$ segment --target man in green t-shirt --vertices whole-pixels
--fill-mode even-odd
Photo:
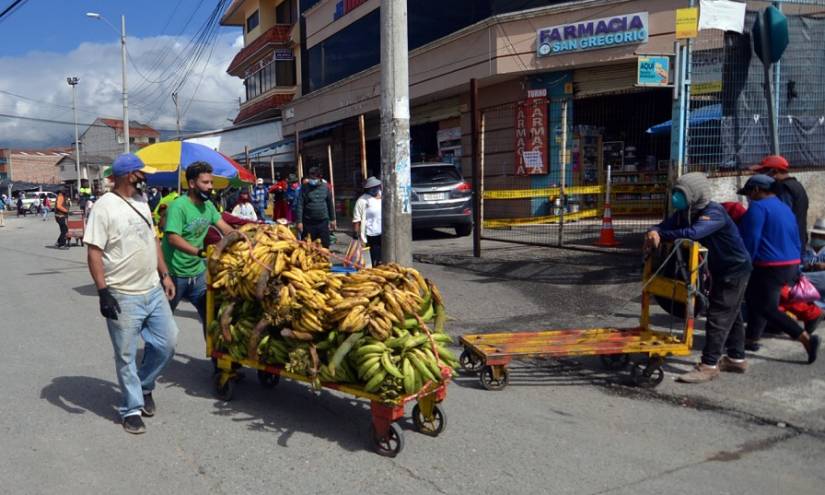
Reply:
[[[213,187],[212,167],[206,162],[194,162],[186,170],[186,179],[189,187],[188,194],[175,199],[168,206],[162,246],[163,254],[176,288],[176,293],[170,304],[173,312],[182,299],[186,299],[195,306],[202,324],[205,320],[206,302],[206,270],[204,240],[210,227],[215,226],[225,235],[233,230],[220,216],[210,199]]]

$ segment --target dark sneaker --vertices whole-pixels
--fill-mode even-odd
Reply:
[[[141,410],[142,416],[151,417],[155,415],[155,411],[156,407],[151,393],[143,395],[144,404]]]
[[[761,349],[761,345],[756,341],[746,341],[745,346],[744,344],[744,349],[751,352],[756,352],[760,350]]]
[[[825,317],[825,313],[821,313],[816,319],[805,322],[804,328],[807,333],[812,335],[817,329],[819,325]]]
[[[812,364],[816,361],[821,341],[820,336],[814,335],[810,337],[809,344],[807,348],[808,358],[808,364]]]
[[[723,356],[720,360],[718,364],[719,370],[723,372],[744,373],[747,371],[748,366],[747,362],[743,359],[734,359],[727,356]]]
[[[720,373],[719,367],[707,365],[703,363],[699,363],[695,367],[694,371],[678,376],[676,380],[683,383],[701,383],[710,381],[716,378]]]
[[[124,418],[122,423],[125,431],[131,434],[143,434],[146,430],[145,425],[140,415],[136,414],[135,415],[131,415]]]

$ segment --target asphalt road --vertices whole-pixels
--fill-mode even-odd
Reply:
[[[52,249],[57,230],[54,221],[10,218],[0,232],[0,325],[3,341],[0,365],[5,400],[0,401],[0,492],[5,493],[411,493],[511,493],[596,494],[680,493],[822,494],[823,429],[793,422],[778,427],[771,414],[750,414],[745,406],[727,407],[714,399],[683,401],[667,382],[660,393],[641,393],[590,366],[588,360],[521,363],[515,370],[512,385],[502,392],[481,391],[474,377],[461,377],[450,387],[446,405],[449,427],[436,439],[415,433],[409,420],[403,422],[407,447],[396,459],[381,458],[368,450],[369,405],[335,393],[315,393],[301,385],[283,381],[275,390],[263,390],[251,375],[239,384],[233,401],[225,403],[212,398],[211,365],[204,357],[202,336],[193,309],[184,304],[176,316],[181,332],[176,357],[164,373],[156,390],[157,416],[147,419],[148,432],[140,437],[125,434],[117,422],[118,395],[111,347],[86,267],[84,248]],[[448,303],[451,332],[592,325],[606,319],[629,320],[637,284],[633,258],[624,265],[566,253],[524,258],[524,251],[504,244],[485,265],[465,258],[466,241],[433,234],[416,241],[416,249],[427,262],[417,266],[440,285]],[[746,384],[776,373],[784,377],[767,385],[779,403],[809,404],[803,415],[822,417],[822,402],[801,402],[793,385],[806,384],[822,368],[767,361],[739,380]],[[718,381],[719,393],[742,387],[727,377]],[[452,260],[437,260],[427,255],[455,254]],[[779,346],[778,355],[799,357]]]

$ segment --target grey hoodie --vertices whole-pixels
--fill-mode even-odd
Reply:
[[[699,172],[693,172],[680,176],[674,185],[674,189],[679,190],[684,193],[688,202],[690,209],[696,211],[705,208],[710,202],[711,191],[710,182],[704,174]]]

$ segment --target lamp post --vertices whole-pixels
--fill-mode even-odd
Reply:
[[[80,194],[80,190],[82,186],[81,182],[79,141],[77,121],[76,102],[76,87],[79,81],[78,77],[67,77],[67,83],[72,87],[72,105],[74,121],[75,147],[75,154],[77,178],[78,195]]]
[[[123,121],[124,152],[130,152],[129,121],[128,116],[127,64],[126,41],[126,25],[125,16],[121,15],[121,22],[120,36],[121,46],[122,80]],[[108,24],[117,33],[117,28],[103,16],[98,13],[93,12],[89,12],[85,15],[90,18],[101,20]]]

